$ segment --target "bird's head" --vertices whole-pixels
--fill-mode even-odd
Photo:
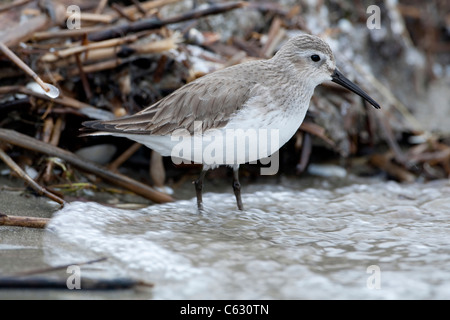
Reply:
[[[332,81],[350,90],[363,98],[376,108],[380,108],[379,104],[374,100],[358,86],[345,77],[336,67],[334,56],[328,44],[317,36],[307,35],[301,35],[292,38],[278,51],[274,58],[278,60],[286,68],[292,69],[303,81],[307,81],[310,85],[314,87],[326,81]]]

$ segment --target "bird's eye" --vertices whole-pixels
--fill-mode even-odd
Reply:
[[[320,56],[315,54],[311,56],[311,60],[315,62],[321,61],[320,60]]]

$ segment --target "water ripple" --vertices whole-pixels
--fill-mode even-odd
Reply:
[[[73,202],[59,211],[51,221],[48,228],[61,242],[47,245],[46,259],[54,265],[101,256],[109,258],[102,268],[101,274],[123,275],[154,282],[153,298],[256,299],[348,298],[421,299],[450,298],[450,250],[449,241],[450,184],[447,180],[425,184],[400,184],[393,182],[357,182],[344,187],[328,188],[313,187],[302,189],[300,183],[289,181],[288,186],[250,186],[242,196],[247,210],[241,212],[236,209],[233,194],[208,193],[204,194],[205,212],[198,213],[194,199],[153,206],[136,211],[115,209],[94,203]],[[381,289],[368,289],[367,282],[371,274],[366,271],[370,265],[379,266],[381,273]]]

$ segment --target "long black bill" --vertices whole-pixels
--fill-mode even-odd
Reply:
[[[380,109],[380,105],[367,94],[359,87],[344,76],[341,72],[336,69],[335,70],[335,71],[331,77],[332,77],[332,81],[346,88],[362,97],[377,109]]]

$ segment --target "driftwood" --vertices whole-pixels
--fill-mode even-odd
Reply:
[[[137,22],[125,24],[120,26],[116,26],[109,29],[89,34],[87,39],[90,41],[99,41],[123,36],[133,32],[137,32],[147,30],[157,29],[167,25],[194,19],[197,19],[205,16],[222,13],[231,10],[244,7],[246,3],[242,2],[232,2],[228,3],[211,5],[206,9],[194,10],[171,18],[161,19],[154,18],[144,19]]]
[[[0,214],[0,225],[7,226],[25,227],[32,228],[45,228],[47,224],[50,219],[46,218],[37,217],[19,216],[15,216]]]
[[[17,273],[11,276],[6,276],[0,277],[0,289],[63,289],[68,290],[67,279],[62,279],[44,278],[41,274],[64,270],[74,265],[79,267],[105,261],[107,258],[105,257],[97,259],[88,261],[71,263],[57,266],[38,269]],[[153,287],[153,284],[126,278],[100,279],[92,279],[84,277],[80,279],[80,290],[116,290],[132,288],[138,286]]]
[[[62,206],[65,204],[65,201],[58,196],[41,186],[37,183],[19,166],[0,148],[0,159],[4,161],[19,177],[26,181],[26,183],[30,185],[38,194],[43,195],[58,203]]]
[[[173,198],[165,193],[159,192],[148,186],[121,174],[114,173],[104,168],[80,158],[71,152],[59,148],[30,137],[12,130],[4,129],[0,129],[0,140],[27,149],[60,158],[83,170],[94,174],[104,179],[151,200],[157,203],[172,202]]]
[[[5,278],[0,278],[0,289],[59,289],[68,290],[67,279],[55,279],[38,277],[26,278],[18,278],[9,277]],[[93,279],[81,278],[80,290],[114,290],[129,289],[138,286],[152,287],[154,285],[127,278],[107,279]]]

